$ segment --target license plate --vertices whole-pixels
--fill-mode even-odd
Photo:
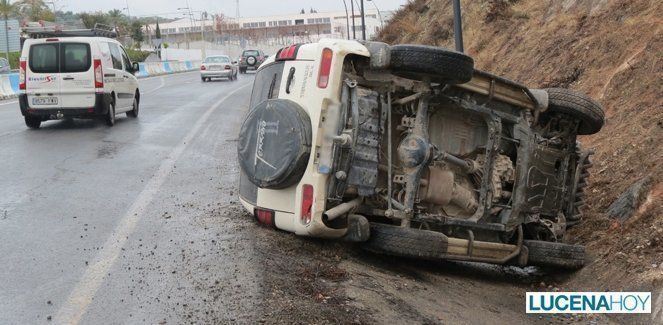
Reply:
[[[32,104],[35,105],[57,105],[58,103],[58,98],[56,97],[34,97],[32,100]]]

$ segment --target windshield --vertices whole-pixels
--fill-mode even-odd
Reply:
[[[249,51],[245,51],[243,52],[243,56],[258,56],[259,54],[259,52],[255,50],[251,50]]]
[[[231,60],[227,57],[223,56],[218,56],[216,57],[207,57],[204,62],[207,63],[229,63],[230,61]]]

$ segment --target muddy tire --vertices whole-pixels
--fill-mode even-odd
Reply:
[[[567,115],[580,120],[578,135],[587,135],[594,134],[601,130],[604,124],[604,112],[602,106],[597,102],[585,95],[568,89],[558,88],[549,88],[545,89],[549,96],[549,105],[548,110],[543,114],[552,113],[559,113]]]
[[[528,249],[528,264],[530,265],[570,269],[579,269],[584,267],[586,255],[584,246],[580,245],[566,244],[562,243],[541,241],[529,240],[525,240],[524,244]]]
[[[444,258],[447,250],[447,237],[441,233],[425,230],[421,230],[377,223],[370,223],[370,237],[361,247],[367,250],[376,253],[403,257],[434,260]]]
[[[459,84],[467,82],[472,78],[473,72],[473,59],[467,55],[438,47],[419,45],[393,45],[390,50],[390,69],[393,74],[405,78],[417,80],[429,80],[433,82],[452,84]]]

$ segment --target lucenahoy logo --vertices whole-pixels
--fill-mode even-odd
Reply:
[[[529,313],[651,313],[651,292],[526,292],[526,312]]]

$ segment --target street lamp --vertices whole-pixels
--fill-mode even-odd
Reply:
[[[382,29],[384,28],[383,23],[382,17],[379,9],[376,4],[374,0],[368,0],[366,1],[372,2],[377,12],[378,17],[380,21],[380,28]]]
[[[347,38],[349,41],[350,37],[349,22],[349,17],[348,13],[347,4],[345,0],[343,0],[345,10],[346,14],[346,24],[347,30],[346,28],[347,34]]]

